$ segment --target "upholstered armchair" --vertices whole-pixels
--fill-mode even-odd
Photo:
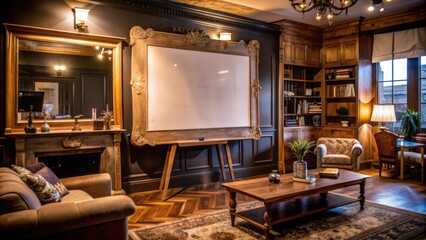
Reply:
[[[117,195],[111,196],[111,180],[110,175],[106,173],[86,175],[82,176],[60,179],[69,192],[58,202],[42,204],[34,192],[24,183],[16,172],[9,168],[3,167],[0,171],[0,233],[1,239],[97,239],[128,239],[128,224],[127,217],[136,211],[134,203],[127,195]]]
[[[356,139],[346,138],[328,138],[324,137],[317,140],[317,145],[314,152],[317,157],[317,168],[325,168],[327,167],[348,169],[358,171],[358,157],[362,154],[363,150],[362,146]]]

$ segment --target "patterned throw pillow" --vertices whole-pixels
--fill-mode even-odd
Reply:
[[[44,179],[41,175],[32,173],[32,172],[25,168],[13,165],[12,164],[12,169],[18,173],[23,182],[25,182],[35,193],[39,199],[42,204],[54,202],[60,202],[61,198],[59,193],[48,181]]]
[[[49,167],[47,167],[44,163],[40,162],[37,162],[27,167],[27,169],[31,171],[32,173],[36,173],[40,175],[45,179],[51,184],[52,184],[59,193],[61,197],[62,197],[69,193],[67,188],[65,186],[58,178]]]

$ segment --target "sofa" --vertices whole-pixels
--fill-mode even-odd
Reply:
[[[62,197],[60,202],[42,204],[39,199],[15,171],[3,166],[0,170],[0,233],[1,239],[77,239],[128,239],[128,225],[127,217],[135,212],[135,204],[127,195],[111,195],[111,179],[109,174],[105,173],[80,176],[59,179],[68,190],[68,194]]]
[[[357,171],[359,167],[358,160],[363,151],[363,147],[358,140],[350,138],[334,138],[324,137],[317,140],[317,145],[314,152],[317,158],[317,168],[339,168],[352,170]]]

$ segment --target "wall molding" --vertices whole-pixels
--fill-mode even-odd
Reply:
[[[264,33],[280,34],[280,27],[276,25],[230,14],[188,5],[175,2],[161,2],[149,0],[97,0],[96,2],[100,5],[144,13],[170,17],[170,16],[217,24],[219,25],[235,27],[239,29],[247,30]]]

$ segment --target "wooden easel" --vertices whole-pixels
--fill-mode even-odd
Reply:
[[[234,181],[234,175],[229,145],[227,140],[204,140],[202,141],[183,141],[173,144],[169,145],[167,152],[161,180],[159,189],[162,190],[162,199],[163,201],[167,199],[167,193],[170,180],[171,173],[176,152],[177,147],[189,147],[200,146],[217,145],[219,160],[220,165],[223,178],[223,181],[226,182],[226,175],[223,156],[222,147],[225,143],[225,150],[231,178],[232,181]]]

